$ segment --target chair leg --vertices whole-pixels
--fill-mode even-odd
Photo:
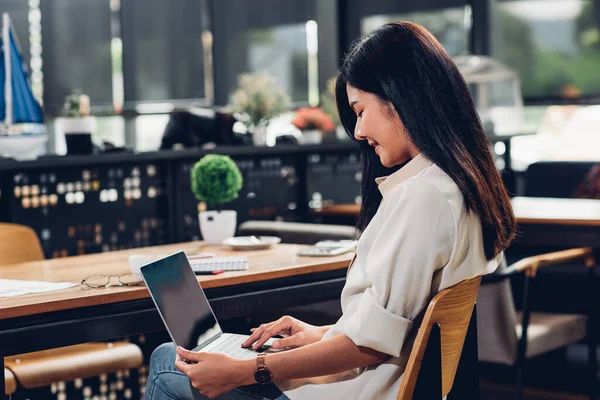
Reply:
[[[597,400],[597,357],[596,352],[597,344],[595,339],[593,336],[589,336],[588,339],[588,365],[590,377],[590,389],[589,396],[590,400]]]
[[[595,285],[595,267],[589,267],[589,277],[588,281],[590,285],[588,292],[590,294],[588,302],[589,306],[588,313],[587,335],[588,345],[588,364],[590,380],[589,396],[590,400],[596,400],[598,396],[597,391],[597,344],[595,328],[596,320],[595,316],[596,314],[596,308],[593,300]]]
[[[522,400],[523,380],[523,367],[519,361],[516,367],[516,374],[515,395],[515,399],[518,400]]]
[[[530,310],[528,301],[529,293],[530,277],[527,273],[524,280],[523,301],[522,332],[518,345],[516,361],[516,369],[515,396],[516,400],[522,400],[522,392],[523,388],[524,372],[527,350],[527,335],[530,316]]]

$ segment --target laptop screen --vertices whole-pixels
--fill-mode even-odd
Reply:
[[[206,297],[199,285],[187,258],[182,251],[151,263],[142,267],[141,271],[149,291],[174,343],[187,349],[192,350],[202,343],[222,333]]]

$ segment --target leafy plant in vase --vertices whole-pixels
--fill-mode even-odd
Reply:
[[[66,96],[64,108],[65,116],[61,121],[61,129],[64,134],[67,148],[67,153],[71,155],[84,155],[93,153],[93,148],[92,133],[94,129],[94,121],[89,117],[90,109],[90,100],[88,96],[83,94],[78,90],[74,90],[70,94]]]
[[[203,239],[210,244],[220,244],[224,240],[235,235],[237,220],[237,213],[233,210],[222,210],[222,205],[236,199],[243,184],[243,177],[235,162],[228,156],[211,154],[203,157],[193,165],[190,173],[191,189],[196,198],[201,202],[199,206],[199,219],[200,229]],[[215,210],[206,211],[206,206],[215,208]]]
[[[308,144],[317,144],[321,142],[324,135],[335,131],[335,125],[331,118],[320,108],[315,107],[302,107],[297,110],[291,122],[295,126],[302,131],[303,143]]]
[[[335,135],[338,141],[347,141],[350,139],[342,125],[338,114],[337,107],[335,99],[335,91],[336,77],[331,77],[327,82],[327,90],[322,94],[321,99],[321,105],[325,113],[330,117],[333,122],[335,126]]]
[[[270,120],[280,115],[289,111],[290,104],[290,100],[286,93],[278,87],[275,78],[266,73],[244,73],[239,76],[238,81],[238,88],[233,94],[231,103],[229,106],[231,110],[239,115],[239,119],[246,124],[247,128],[252,134],[253,144],[257,146],[264,146],[266,143],[266,131]]]

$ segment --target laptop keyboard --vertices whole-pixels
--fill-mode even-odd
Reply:
[[[242,348],[241,345],[247,338],[247,336],[229,335],[224,335],[218,339],[202,349],[202,351],[209,352],[223,353],[235,358],[242,359],[253,358],[257,356],[258,352],[246,348]]]

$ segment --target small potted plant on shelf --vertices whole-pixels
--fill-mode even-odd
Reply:
[[[286,93],[277,86],[275,78],[266,73],[244,73],[239,76],[238,83],[238,88],[233,95],[230,107],[233,112],[238,114],[239,119],[246,124],[248,131],[252,133],[253,144],[257,146],[264,146],[266,143],[266,131],[270,120],[280,115],[289,111],[290,100]]]
[[[210,244],[219,244],[224,240],[235,235],[237,220],[237,214],[235,210],[221,210],[222,205],[236,199],[243,184],[242,174],[233,160],[229,156],[211,154],[203,157],[192,167],[190,174],[192,192],[199,201],[199,223],[202,236],[205,241]],[[206,207],[214,207],[214,210],[207,211]]]
[[[339,118],[337,107],[335,99],[335,89],[336,77],[331,77],[327,82],[327,92],[322,93],[321,102],[322,107],[326,114],[330,117],[333,122],[335,126],[335,135],[338,140],[344,141],[349,140],[349,138],[344,129]]]
[[[93,153],[93,148],[92,133],[94,129],[94,122],[90,115],[90,98],[76,89],[66,96],[64,107],[65,117],[60,122],[60,128],[64,134],[68,155],[85,155]]]
[[[320,107],[304,107],[297,110],[291,122],[295,126],[302,131],[302,143],[309,144],[317,144],[322,142],[323,135],[335,131],[335,124],[327,114]]]

